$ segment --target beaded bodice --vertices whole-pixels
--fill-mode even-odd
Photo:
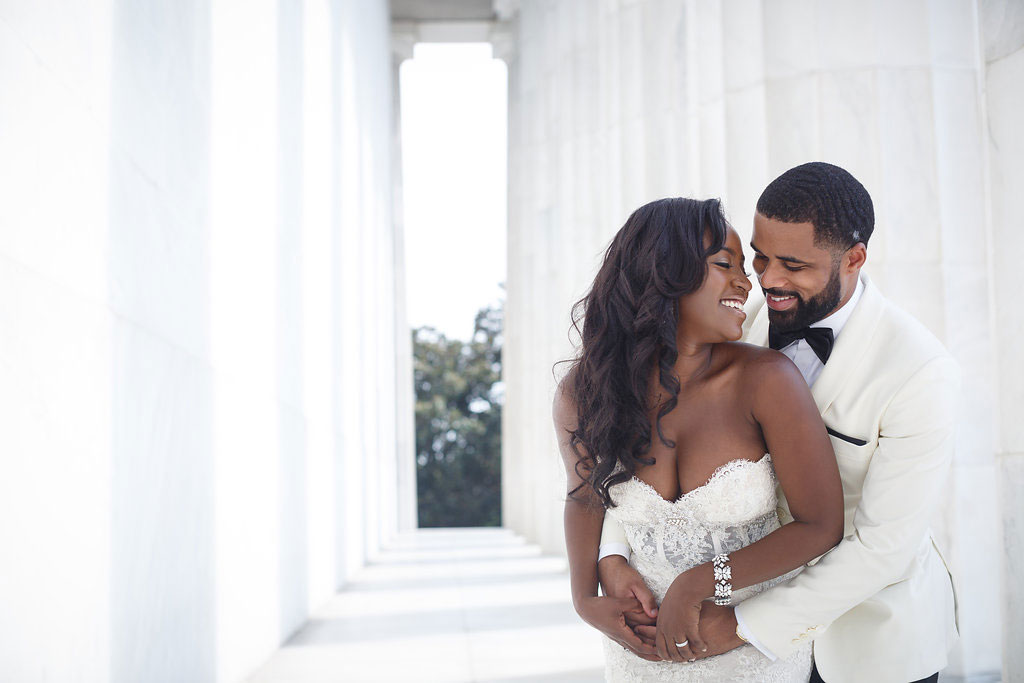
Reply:
[[[610,495],[615,505],[607,512],[623,525],[633,554],[632,562],[660,601],[676,575],[694,566],[710,561],[715,554],[732,552],[758,540],[780,526],[776,512],[776,481],[769,454],[756,461],[739,459],[728,462],[717,469],[705,484],[671,501],[662,498],[653,487],[635,477],[610,488]]]

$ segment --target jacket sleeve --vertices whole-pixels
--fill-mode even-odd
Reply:
[[[791,580],[744,601],[736,609],[747,629],[778,657],[786,657],[800,644],[822,633],[835,619],[887,586],[906,578],[916,553],[928,531],[928,525],[944,487],[953,453],[956,396],[959,384],[959,369],[949,356],[932,358],[903,384],[881,415],[878,441],[864,478],[860,501],[852,518],[852,532],[818,561]]]
[[[625,531],[621,524],[610,515],[605,513],[600,542],[599,560],[605,556],[611,554],[619,554],[628,557],[630,549]]]

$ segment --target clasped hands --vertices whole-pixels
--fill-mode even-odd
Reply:
[[[701,596],[692,573],[682,572],[672,584],[659,609],[652,593],[638,573],[620,556],[610,556],[602,559],[598,565],[599,579],[606,597],[589,598],[580,611],[584,619],[620,644],[644,659],[686,662],[723,653],[744,644],[736,633],[736,621],[732,607],[715,605]]]

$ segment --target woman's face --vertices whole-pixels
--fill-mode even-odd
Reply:
[[[751,282],[744,270],[745,261],[739,236],[733,228],[729,227],[723,249],[709,256],[707,260],[707,276],[699,289],[679,299],[681,332],[689,339],[697,343],[713,343],[738,340],[742,335],[742,324],[746,317],[742,309],[751,288]],[[705,245],[710,244],[710,235],[705,237]]]

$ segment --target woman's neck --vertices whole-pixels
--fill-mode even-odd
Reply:
[[[710,367],[713,347],[711,343],[690,343],[683,340],[678,340],[678,355],[674,365],[674,371],[683,386],[702,375]]]

